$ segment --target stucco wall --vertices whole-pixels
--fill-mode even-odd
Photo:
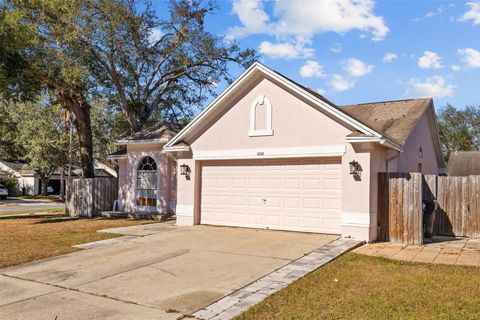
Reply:
[[[127,146],[127,159],[119,161],[119,209],[126,212],[149,212],[170,213],[174,212],[176,203],[175,204],[176,187],[175,160],[162,153],[163,144],[137,144]],[[157,203],[156,207],[140,206],[136,204],[136,173],[139,162],[146,156],[152,157],[155,161],[157,165],[158,180],[157,181]]]
[[[429,127],[430,125],[427,114],[424,114],[419,120],[416,126],[409,137],[404,146],[404,150],[400,155],[398,161],[399,165],[398,168],[398,172],[419,172],[417,164],[422,163],[422,172],[426,174],[438,174],[439,172],[438,162],[435,153],[435,148],[433,142],[432,135]],[[422,148],[422,157],[420,157],[419,152],[420,148]]]
[[[258,148],[286,148],[308,146],[333,145],[345,145],[345,136],[351,131],[300,99],[266,78],[253,84],[251,89],[230,104],[220,118],[209,124],[208,128],[186,141],[191,147],[193,151],[218,150],[232,150]],[[263,94],[270,100],[272,107],[272,128],[274,132],[272,136],[260,136],[252,137],[248,135],[250,124],[250,113],[251,103]],[[260,120],[259,123],[265,123],[265,120]]]

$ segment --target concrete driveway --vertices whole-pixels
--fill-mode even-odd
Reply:
[[[206,226],[177,227],[168,222],[110,230],[128,235],[116,239],[84,245],[85,250],[36,262],[0,270],[0,319],[139,319],[175,319],[192,313],[212,303],[226,295],[334,240],[336,236],[290,232]]]

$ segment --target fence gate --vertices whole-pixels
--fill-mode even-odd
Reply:
[[[409,244],[423,244],[423,238],[422,187],[422,175],[419,173],[379,173],[379,180],[378,211],[379,233],[378,240]]]

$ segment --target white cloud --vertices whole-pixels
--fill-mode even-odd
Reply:
[[[340,44],[339,43],[335,43],[328,49],[332,52],[337,53],[341,52],[342,49]]]
[[[300,75],[305,78],[317,77],[321,77],[324,76],[323,69],[323,68],[317,61],[311,60],[307,60],[305,64],[300,68]]]
[[[355,86],[355,82],[347,79],[342,76],[338,74],[334,74],[328,83],[330,87],[331,87],[336,91],[345,91],[354,87]]]
[[[450,84],[447,84],[443,76],[433,76],[422,81],[418,79],[410,79],[410,88],[407,89],[406,95],[413,97],[445,97],[452,96],[454,92],[455,86]]]
[[[235,0],[233,3],[233,11],[238,17],[243,26],[230,27],[227,37],[230,38],[236,38],[244,36],[251,34],[260,33],[270,33],[273,31],[271,26],[269,24],[269,17],[263,9],[263,0]]]
[[[385,63],[389,62],[393,62],[393,61],[398,59],[398,56],[394,53],[386,53],[383,58],[383,62]]]
[[[351,76],[356,77],[361,77],[373,71],[374,66],[366,63],[360,60],[352,58],[351,58],[346,61],[346,62],[343,69],[351,75]]]
[[[469,8],[460,19],[460,21],[467,22],[470,20],[472,21],[473,25],[480,25],[480,1],[472,1],[474,2],[469,2],[466,4]]]
[[[272,16],[269,16],[263,7],[265,0],[234,0],[233,5],[233,11],[239,18],[241,25],[229,29],[227,37],[234,38],[260,33],[284,37],[291,37],[295,39],[302,39],[308,42],[315,34],[327,32],[345,33],[354,30],[358,30],[370,33],[372,40],[377,41],[385,38],[389,30],[382,16],[374,15],[374,0],[339,0],[319,1],[299,0],[295,1],[289,0],[274,0]]]
[[[462,61],[468,66],[472,68],[480,68],[480,51],[478,51],[472,48],[462,48],[457,51],[457,52],[461,57]]]
[[[148,42],[152,45],[156,42],[161,39],[161,38],[164,34],[163,33],[160,29],[156,28],[152,28],[154,29],[151,29],[148,40],[150,41]]]
[[[326,90],[322,88],[318,88],[317,90],[316,88],[316,92],[320,94],[320,95],[324,95],[326,94]]]
[[[461,70],[461,67],[458,65],[452,65],[451,68],[453,71],[457,72]]]
[[[276,59],[292,59],[309,57],[313,55],[315,49],[309,48],[305,48],[304,45],[298,43],[294,44],[290,43],[274,43],[267,41],[263,41],[259,47],[259,51],[264,55],[271,58]]]
[[[437,53],[430,51],[424,51],[424,55],[418,59],[418,66],[423,69],[438,69],[444,67],[441,63],[441,59],[437,54]]]

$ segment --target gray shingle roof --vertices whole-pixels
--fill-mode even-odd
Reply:
[[[141,140],[147,140],[163,138],[171,138],[181,130],[181,126],[179,125],[163,122],[164,123],[159,123],[136,133],[132,135],[120,140],[125,141],[131,142]]]
[[[381,134],[399,144],[403,145],[413,129],[418,120],[428,107],[432,101],[429,97],[425,99],[413,99],[393,101],[378,102],[344,106],[340,106],[339,109]]]

